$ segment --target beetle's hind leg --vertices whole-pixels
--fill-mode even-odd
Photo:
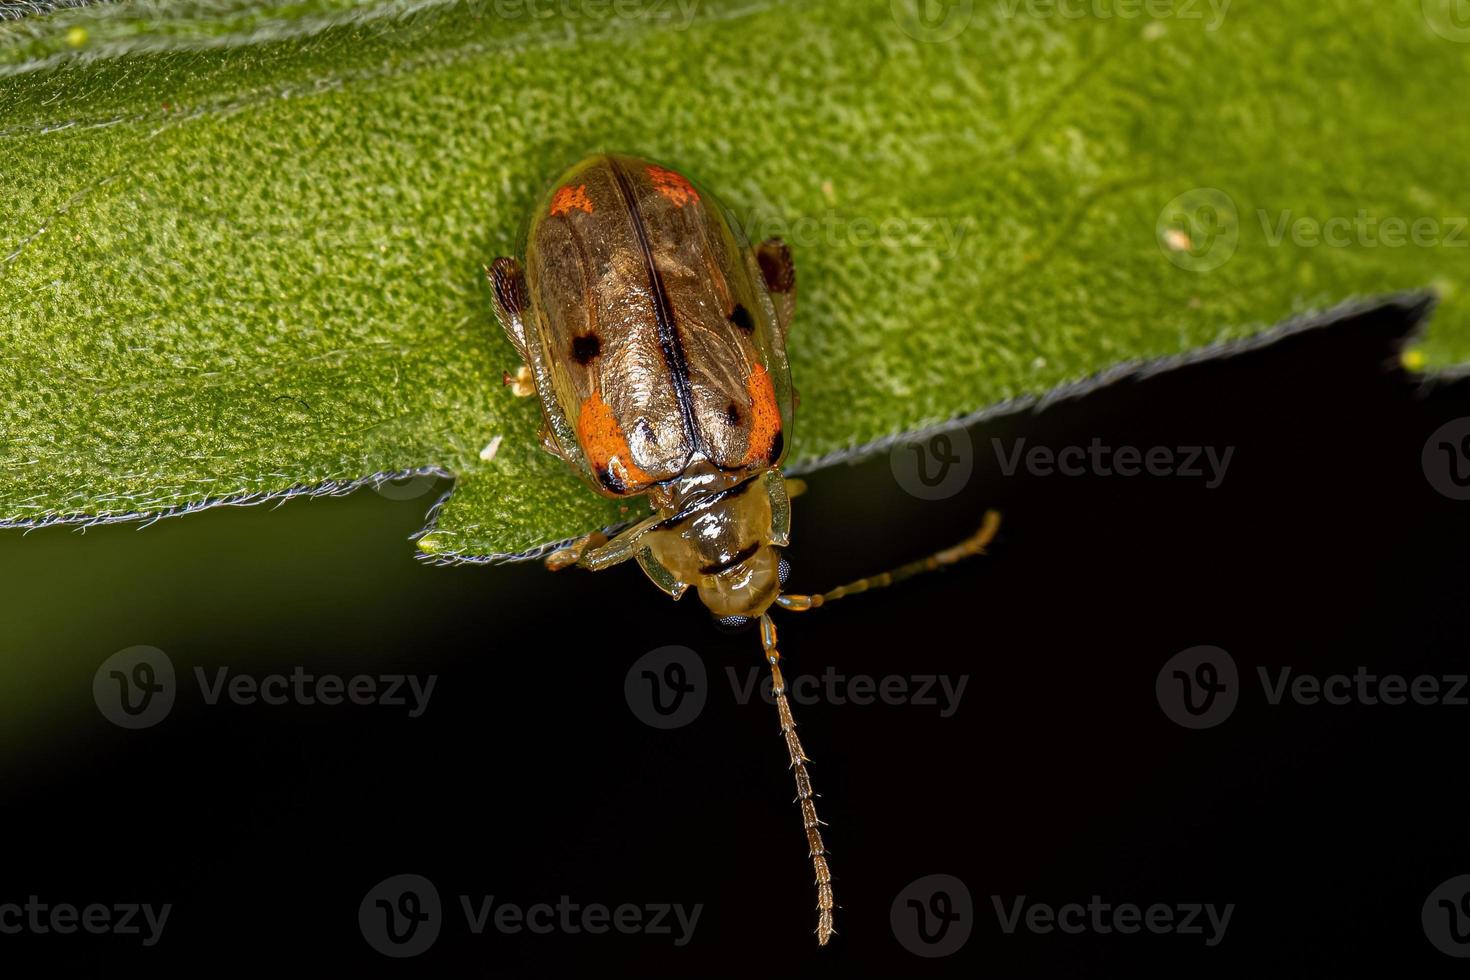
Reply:
[[[504,376],[504,382],[517,397],[529,397],[536,393],[532,372],[525,362],[529,362],[525,332],[525,315],[530,306],[523,268],[515,258],[499,257],[484,271],[491,284],[495,311],[502,328],[523,362],[512,377],[508,372]]]

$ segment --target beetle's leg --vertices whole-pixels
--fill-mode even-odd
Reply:
[[[502,328],[523,362],[529,361],[525,329],[525,317],[529,307],[528,292],[523,271],[518,261],[512,258],[499,257],[484,271],[491,284],[495,310]],[[535,394],[534,380],[529,368],[524,362],[514,375],[505,374],[505,382],[517,397],[528,397]]]
[[[783,340],[794,313],[796,294],[796,274],[789,247],[779,238],[773,237],[762,242],[755,250],[757,260],[777,314],[777,328]]]
[[[806,482],[798,478],[787,477],[785,480],[785,488],[788,499],[794,499],[805,493],[808,488]]]
[[[827,603],[848,595],[888,586],[918,574],[935,570],[975,555],[984,554],[987,546],[994,538],[1000,526],[1000,516],[997,511],[991,510],[986,512],[980,528],[967,539],[920,560],[906,564],[882,573],[857,580],[824,593],[811,595],[783,594],[775,600],[781,608],[798,612],[818,608]]]
[[[567,546],[552,553],[545,559],[545,566],[552,571],[558,571],[576,564],[583,564],[589,550],[594,550],[608,543],[607,535],[600,531],[594,531],[575,540]]]
[[[610,539],[601,531],[592,532],[577,539],[567,546],[554,552],[545,559],[545,566],[554,572],[575,564],[593,571],[599,571],[635,557],[637,542],[648,528],[663,519],[665,515],[656,513],[635,524],[626,528]]]

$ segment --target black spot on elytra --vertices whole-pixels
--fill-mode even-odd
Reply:
[[[727,407],[725,414],[728,423],[732,426],[739,426],[742,416],[737,403],[731,402]]]
[[[628,488],[624,482],[614,471],[610,464],[601,475],[601,481],[606,488],[611,492],[617,494],[622,494],[626,492]]]
[[[773,438],[767,459],[768,462],[774,463],[781,458],[781,454],[784,446],[784,435],[782,431],[778,430]]]
[[[574,337],[572,343],[572,355],[581,365],[586,366],[600,355],[600,339],[594,334],[589,334]]]
[[[751,333],[754,328],[754,322],[750,314],[743,305],[737,303],[733,310],[729,315],[729,320],[738,328],[746,333]]]

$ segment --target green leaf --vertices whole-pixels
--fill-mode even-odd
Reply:
[[[923,5],[917,0],[776,4],[737,0],[590,0],[466,2],[447,0],[126,0],[0,24],[0,518],[11,525],[151,516],[217,501],[346,488],[370,477],[436,466],[458,477],[424,549],[449,558],[519,553],[621,517],[536,448],[537,407],[502,388],[501,372],[517,366],[491,315],[481,264],[513,251],[532,202],[563,167],[599,149],[631,151],[682,168],[718,192],[757,237],[782,233],[794,246],[801,286],[790,356],[802,398],[791,458],[808,462],[997,403],[1039,394],[1117,365],[1249,337],[1286,317],[1360,295],[1433,285],[1446,300],[1417,358],[1441,367],[1468,357],[1464,167],[1470,148],[1459,86],[1470,70],[1470,31],[1457,31],[1450,0],[1215,0],[1060,6],[1036,0]]]

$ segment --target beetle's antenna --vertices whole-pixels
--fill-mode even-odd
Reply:
[[[830,873],[826,859],[826,852],[819,828],[822,823],[817,817],[811,785],[805,764],[811,760],[805,755],[795,730],[796,726],[790,708],[779,663],[775,626],[768,614],[762,614],[760,618],[761,639],[772,677],[772,690],[780,720],[780,727],[790,758],[790,766],[794,772],[799,802],[817,887],[818,922],[815,930],[819,945],[826,945],[833,934],[833,899]]]
[[[815,609],[845,596],[891,585],[908,578],[953,564],[966,558],[985,553],[985,549],[998,532],[1001,521],[1000,514],[994,510],[988,510],[979,529],[967,539],[924,558],[875,575],[842,585],[825,593],[808,595],[782,594],[775,601],[782,609],[797,612]]]

